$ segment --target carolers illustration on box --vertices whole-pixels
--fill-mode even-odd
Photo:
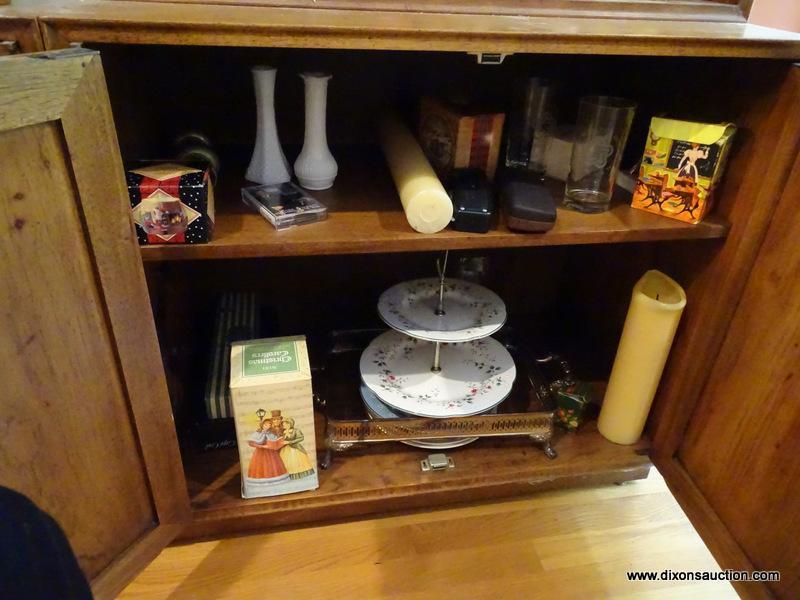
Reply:
[[[247,498],[270,496],[316,489],[319,485],[317,469],[310,365],[304,336],[289,337],[245,341],[232,344],[230,354],[230,390],[242,476],[242,497]]]

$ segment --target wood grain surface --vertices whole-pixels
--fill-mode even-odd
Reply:
[[[62,61],[38,59],[20,56],[9,56],[0,59],[2,70],[0,74],[0,95],[3,99],[3,104],[0,108],[0,130],[8,130],[60,119],[67,106],[71,102],[74,91],[83,77],[84,62],[80,60],[68,60]]]
[[[779,583],[769,584],[779,598],[797,598],[800,594],[800,504],[796,493],[800,485],[800,464],[796,459],[800,446],[800,274],[800,213],[796,210],[800,199],[800,160],[798,156],[778,206],[711,376],[694,413],[678,456],[702,493],[756,567],[763,570],[781,570],[784,575]]]
[[[503,213],[487,234],[456,231],[448,228],[437,234],[420,234],[409,227],[393,182],[378,150],[369,155],[360,152],[344,156],[337,181],[331,190],[312,194],[330,209],[325,221],[278,231],[260,215],[246,208],[241,201],[241,186],[251,184],[230,176],[216,193],[217,209],[213,241],[208,244],[183,245],[173,244],[145,246],[140,249],[144,260],[180,260],[362,253],[428,251],[433,250],[518,247],[691,239],[723,238],[730,227],[725,219],[712,216],[700,224],[694,225],[630,208],[630,194],[618,188],[612,211],[596,214],[585,214],[559,208],[555,227],[546,233],[521,233],[508,230]],[[564,191],[564,183],[550,179],[548,183],[553,198],[560,201]]]
[[[784,188],[798,184],[789,177],[800,147],[800,113],[796,110],[800,98],[800,68],[788,65],[783,73],[764,70],[759,85],[748,88],[734,101],[745,103],[749,109],[742,117],[736,154],[731,160],[719,193],[716,213],[727,218],[733,224],[724,244],[710,254],[707,261],[698,261],[690,248],[677,249],[663,267],[679,281],[692,281],[686,289],[688,304],[651,413],[649,430],[653,440],[653,452],[668,458],[674,456],[681,444],[685,430],[708,378],[750,274]]]
[[[743,128],[746,133],[744,149],[732,163],[720,211],[721,219],[711,220],[698,227],[685,225],[634,211],[621,206],[604,216],[602,224],[595,220],[588,227],[585,215],[560,216],[560,226],[565,227],[540,237],[509,233],[502,227],[488,237],[452,232],[429,238],[430,242],[416,242],[417,235],[401,229],[405,224],[402,213],[397,209],[360,208],[375,200],[356,188],[340,199],[335,194],[328,199],[335,210],[330,220],[317,226],[328,228],[323,235],[315,235],[303,228],[288,232],[283,239],[256,215],[247,215],[236,209],[221,213],[216,245],[161,249],[147,248],[141,252],[146,259],[211,258],[415,250],[567,244],[725,237],[728,219],[734,224],[728,243],[718,249],[714,259],[693,266],[691,293],[700,307],[687,316],[686,335],[682,340],[672,361],[654,420],[658,452],[671,457],[680,446],[687,420],[705,382],[710,364],[716,357],[730,320],[734,317],[734,325],[747,317],[733,316],[741,293],[745,289],[743,300],[755,312],[761,306],[754,300],[748,301],[746,282],[754,263],[754,274],[759,273],[755,258],[764,256],[767,264],[774,266],[753,284],[761,291],[789,286],[777,265],[779,253],[766,249],[758,256],[758,247],[764,239],[774,210],[774,201],[789,178],[789,169],[798,145],[800,126],[795,110],[798,93],[797,76],[789,74],[780,87],[767,87],[763,91],[743,93],[743,100],[752,101],[752,109],[744,113]],[[528,17],[441,14],[437,15],[401,14],[388,11],[359,11],[337,10],[315,11],[313,23],[308,18],[309,10],[292,8],[280,9],[239,6],[181,6],[169,4],[121,2],[51,3],[46,1],[34,3],[18,12],[0,12],[0,22],[5,23],[21,14],[41,18],[47,43],[52,47],[69,43],[101,41],[142,44],[193,44],[327,48],[347,48],[425,50],[581,53],[711,56],[760,56],[778,58],[796,58],[800,56],[800,37],[741,24],[686,24],[680,27],[668,22],[591,19]],[[397,458],[386,452],[383,468],[371,470],[375,458],[352,457],[353,473],[339,472],[342,486],[336,499],[328,498],[327,516],[345,517],[361,511],[394,510],[427,504],[481,498],[491,495],[519,493],[524,489],[536,489],[641,476],[647,467],[647,458],[599,449],[594,455],[587,451],[595,445],[582,442],[572,449],[567,445],[567,461],[555,469],[543,470],[526,459],[499,450],[492,453],[495,477],[481,478],[474,475],[426,487],[412,478],[387,484],[383,474]],[[101,311],[102,319],[117,321],[127,308],[132,317],[120,327],[104,322],[106,338],[92,341],[101,349],[90,353],[106,352],[106,360],[121,361],[130,366],[112,372],[117,378],[117,390],[109,383],[112,395],[124,396],[123,389],[129,384],[140,391],[146,384],[132,380],[136,365],[144,365],[144,372],[162,380],[156,382],[157,396],[164,400],[163,373],[158,376],[158,348],[151,336],[152,326],[145,323],[145,332],[149,340],[143,362],[137,362],[133,345],[121,342],[136,332],[136,313],[143,305],[143,279],[140,272],[122,280],[114,287],[111,283],[115,259],[122,257],[125,270],[134,265],[129,254],[104,251],[102,244],[107,243],[116,250],[119,240],[132,240],[129,228],[124,232],[117,226],[103,239],[102,207],[97,196],[99,180],[89,183],[97,205],[85,204],[81,211],[65,217],[72,222],[65,229],[83,240],[88,232],[102,242],[99,248],[107,260],[94,265],[85,245],[79,253],[90,258],[79,259],[75,268],[84,273],[74,281],[55,280],[56,286],[82,283],[81,287],[95,290],[95,303],[102,306],[101,286],[110,285],[116,290],[112,301]],[[190,476],[201,479],[199,493],[193,493],[197,519],[186,535],[205,535],[262,526],[312,520],[322,506],[303,501],[266,501],[246,505],[234,496],[236,473],[231,474],[230,465],[219,474],[205,464],[201,473],[189,466]],[[157,511],[178,518],[186,506],[185,497],[181,497],[182,475],[171,426],[163,426],[170,418],[168,403],[145,402],[133,407],[133,416],[148,442],[141,449],[143,459],[151,470],[150,484],[157,482],[154,495]],[[769,466],[780,464],[794,482],[796,471],[780,452],[780,444],[793,444],[791,435],[796,425],[795,413],[784,411],[778,415],[777,432],[781,442],[775,447],[753,449],[757,442],[765,438],[768,422],[756,419],[749,445],[737,445],[731,455],[743,464],[764,465],[763,472],[770,472]],[[700,449],[687,446],[680,454],[693,476],[704,475],[696,483],[713,507],[734,511],[726,502],[734,481],[705,470],[703,448],[712,448],[715,438],[690,432],[689,440]],[[786,552],[790,557],[798,554],[790,539],[781,538],[773,549],[761,533],[735,529],[746,527],[746,520],[739,520],[741,513],[732,512],[727,515],[734,523],[731,532],[746,548],[755,565],[760,560],[788,560],[787,568],[796,569],[796,564],[775,553]],[[61,160],[60,170],[67,171],[58,131],[47,126],[36,126],[43,139],[12,138],[17,132],[4,132],[5,141],[44,148],[44,159],[51,164],[55,156]],[[761,480],[757,493],[741,498],[746,507],[745,513],[754,519],[759,507],[773,508],[786,500],[786,489]],[[756,363],[754,374],[761,376],[771,369],[788,369],[792,363],[761,364],[754,348],[741,341],[747,336],[740,334],[739,349],[721,353],[720,361],[727,361],[727,372],[733,373],[743,369],[738,352],[746,352]],[[36,237],[37,245],[30,241],[22,260],[43,265],[42,248],[48,249],[62,259],[71,253],[57,244],[63,239],[48,229],[43,237]],[[739,432],[707,402],[699,404],[709,429],[730,440]],[[63,173],[60,180],[44,181],[43,189],[63,195],[72,203],[78,203],[83,193]],[[31,217],[6,214],[12,234],[45,219],[43,207]],[[787,360],[795,360],[788,342],[792,334],[784,330],[767,334],[764,340],[784,349]],[[91,132],[82,140],[84,157],[90,147],[99,148],[115,137]],[[60,114],[72,112],[73,132],[77,131],[81,113],[77,106],[66,101],[53,110]],[[134,510],[125,526],[129,532],[148,530],[142,518],[143,512]],[[755,406],[747,402],[733,422],[752,422]],[[712,377],[709,389],[718,393],[735,391],[740,388],[726,388],[727,383]],[[35,179],[7,179],[22,189],[33,190],[40,182]],[[478,471],[485,468],[485,453],[464,460]],[[777,396],[786,390],[793,391],[791,378],[782,383],[776,382],[772,389]],[[96,558],[95,572],[120,552],[110,552]],[[36,322],[27,312],[33,309],[29,306],[16,307],[16,314],[23,314],[23,323]],[[791,233],[773,230],[768,234],[785,245]],[[795,592],[797,582],[789,579],[778,592]],[[778,314],[787,307],[776,299],[769,307]],[[90,166],[78,160],[75,171],[83,182],[82,170]],[[22,350],[18,344],[25,336],[4,349],[18,353]],[[380,497],[373,490],[390,491],[392,484],[397,485],[398,493],[389,492]],[[409,501],[406,491],[418,485],[413,501]],[[105,590],[118,588],[122,579],[115,579]],[[132,452],[138,463],[132,466],[142,470],[139,452]],[[20,176],[28,177],[31,169],[19,167]],[[33,452],[26,443],[10,447]],[[107,111],[100,116],[107,125],[111,120]],[[120,187],[117,204],[121,206],[124,195]],[[738,325],[740,331],[747,331],[750,322]],[[6,247],[8,252],[19,252],[10,242]],[[18,113],[20,125],[26,123],[24,114]],[[113,159],[111,171],[119,166],[119,159]],[[69,332],[54,329],[62,338]],[[126,291],[132,293],[133,302],[128,302]],[[356,496],[347,496],[351,489],[358,490]],[[194,252],[200,254],[182,256],[180,252]],[[125,442],[136,441],[134,432]],[[92,318],[80,313],[77,320]],[[48,399],[56,390],[47,388]],[[38,339],[30,348],[40,348]],[[760,399],[767,403],[773,401],[771,397]],[[387,190],[383,198],[393,198]],[[32,381],[26,380],[19,385],[29,385]],[[8,277],[23,277],[15,272]],[[54,368],[50,362],[45,362],[48,369]],[[46,343],[56,339],[43,337]],[[70,421],[68,427],[79,427]],[[117,353],[115,346],[125,349]],[[91,366],[102,364],[92,360]],[[123,220],[115,223],[122,228]],[[204,248],[211,249],[206,257]]]
[[[727,527],[704,496],[677,457],[667,459],[655,457],[654,461],[659,471],[663,476],[671,492],[679,503],[713,555],[723,568],[741,571],[752,571],[756,568],[731,534]],[[742,598],[749,600],[767,600],[775,597],[764,582],[732,582],[733,587]]]
[[[166,549],[121,595],[122,599],[157,598],[209,600],[261,598],[277,587],[283,596],[298,598],[514,598],[662,598],[733,599],[737,596],[728,583],[663,581],[636,583],[627,581],[626,570],[715,570],[719,568],[654,470],[648,479],[624,485],[542,493],[523,500],[499,502],[308,528],[303,528],[175,546]]]
[[[138,255],[138,245],[131,218],[126,184],[100,58],[96,54],[83,65],[84,75],[61,116],[61,124],[69,152],[85,228],[91,241],[96,272],[104,291],[105,305],[120,364],[156,510],[160,524],[185,522],[189,515],[188,499],[176,433],[172,423],[173,417],[143,267]]]
[[[238,456],[236,450],[222,450],[195,455],[187,460],[187,476],[195,517],[181,535],[185,538],[221,534],[264,527],[334,519],[366,514],[524,494],[537,490],[623,481],[646,476],[650,463],[646,454],[647,440],[633,446],[619,446],[605,441],[591,422],[578,434],[558,436],[555,445],[560,457],[551,461],[532,443],[521,440],[481,440],[465,447],[446,451],[455,460],[456,468],[440,472],[422,473],[418,462],[430,452],[390,443],[370,448],[365,451],[354,450],[336,457],[332,468],[320,472],[320,488],[316,491],[269,498],[242,500]]]
[[[0,132],[0,162],[3,166],[0,214],[4,232],[0,239],[0,330],[0,360],[4,366],[4,388],[0,424],[0,479],[2,483],[28,496],[58,521],[65,531],[84,571],[93,578],[120,553],[154,525],[155,513],[129,412],[126,392],[89,247],[86,243],[70,168],[65,159],[63,138],[56,124],[44,124]]]
[[[480,0],[300,0],[173,0],[182,3],[201,4],[246,5],[314,9],[339,9],[373,11],[498,15],[600,18],[617,17],[628,19],[662,18],[671,20],[745,22],[746,17],[739,5],[739,0],[589,0],[539,0],[535,2],[514,0],[496,0],[490,3]],[[168,0],[144,0],[163,3]]]
[[[31,17],[19,17],[12,14],[1,14],[8,9],[0,8],[0,43],[9,43],[0,51],[0,55],[17,53],[34,52],[44,50],[44,43],[39,26],[35,18]]]
[[[19,56],[0,58],[0,151],[3,168],[0,215],[7,231],[0,244],[0,274],[4,283],[0,296],[3,336],[0,352],[6,371],[9,400],[2,405],[3,440],[0,456],[3,483],[22,492],[60,521],[86,575],[101,586],[94,591],[98,598],[114,596],[135,573],[130,570],[167,543],[178,527],[159,530],[159,525],[176,525],[189,516],[188,498],[145,280],[130,216],[111,112],[98,53],[76,49],[37,57]]]
[[[116,43],[311,48],[344,48],[507,53],[577,53],[688,56],[723,56],[800,58],[800,35],[743,23],[691,21],[672,21],[661,18],[644,19],[563,17],[405,12],[369,10],[313,10],[297,8],[117,1],[31,0],[17,10],[40,19],[47,48],[63,47],[72,42],[111,42]]]
[[[118,555],[114,559],[108,567],[92,580],[91,587],[95,599],[116,598],[133,577],[147,567],[178,534],[182,526],[175,524],[165,524],[151,529]]]

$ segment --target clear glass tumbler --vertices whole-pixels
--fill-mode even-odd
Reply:
[[[516,92],[509,120],[506,153],[506,166],[516,168],[527,168],[543,179],[545,170],[545,151],[548,133],[555,127],[554,93],[556,89],[552,81],[543,78],[531,77],[521,82]]]
[[[628,137],[636,106],[633,101],[623,98],[607,96],[587,96],[580,100],[569,174],[567,179],[564,206],[583,212],[592,213],[602,212],[608,209],[610,203],[624,148]]]

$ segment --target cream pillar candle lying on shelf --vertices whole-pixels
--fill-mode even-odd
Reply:
[[[411,227],[420,233],[435,233],[445,228],[451,222],[453,210],[452,202],[423,152],[419,144],[409,130],[396,115],[392,114],[383,119],[380,125],[380,143],[400,197],[408,221]]]
[[[679,284],[659,271],[650,270],[643,275],[633,288],[631,301],[598,421],[598,429],[606,439],[619,444],[633,444],[640,438],[682,313],[686,303],[685,293]]]

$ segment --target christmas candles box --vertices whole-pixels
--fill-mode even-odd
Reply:
[[[442,177],[447,177],[453,169],[468,168],[475,168],[483,170],[489,180],[493,180],[497,164],[505,115],[501,113],[487,113],[464,106],[451,105],[432,98],[423,98],[421,103],[419,131],[420,144],[435,170]]]
[[[241,466],[242,496],[248,498],[279,495],[316,489],[319,485],[318,480],[310,368],[305,337],[295,336],[237,342],[231,345],[230,376],[231,399]]]
[[[712,207],[712,194],[722,174],[736,127],[731,124],[708,124],[653,117],[632,201],[632,207],[645,210],[691,223],[699,223]]]
[[[210,169],[206,166],[172,163],[144,163],[131,167],[125,172],[133,217],[139,242],[143,245],[152,244],[180,243],[197,244],[211,241],[214,217],[214,205],[213,188]]]

